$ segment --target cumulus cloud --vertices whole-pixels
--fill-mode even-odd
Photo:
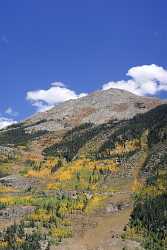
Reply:
[[[8,107],[5,111],[6,114],[12,116],[17,116],[18,114],[19,113],[15,111],[10,107]]]
[[[55,83],[51,83],[51,87],[49,89],[45,90],[39,90],[31,91],[27,92],[27,94],[26,99],[30,101],[31,101],[32,105],[36,107],[38,112],[42,112],[50,109],[56,105],[57,104],[68,100],[75,99],[88,95],[86,93],[82,93],[78,94],[73,90],[70,89],[66,87],[65,86],[63,83],[59,82],[53,82]]]
[[[111,81],[103,85],[102,88],[104,90],[111,88],[114,88],[126,90],[131,92],[137,95],[154,95],[161,91],[167,91],[167,70],[162,67],[161,67],[157,65],[154,64],[150,65],[146,65],[133,67],[129,69],[127,74],[126,75],[131,78],[129,80]]]
[[[0,129],[4,128],[10,125],[17,123],[18,122],[12,119],[9,119],[5,117],[0,117]]]

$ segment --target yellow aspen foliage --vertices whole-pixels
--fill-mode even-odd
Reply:
[[[83,200],[80,200],[78,201],[74,204],[73,209],[78,210],[83,210],[85,205]]]
[[[24,196],[20,197],[22,196],[16,197],[18,196],[14,197],[16,196],[7,196],[3,197],[0,197],[0,203],[1,203],[8,206],[9,205],[28,205],[32,203],[32,196]]]
[[[24,240],[18,237],[16,237],[16,241],[17,245],[22,245],[24,242]]]
[[[26,176],[28,177],[43,178],[47,177],[51,177],[51,169],[58,163],[59,159],[57,158],[50,158],[44,161],[38,161],[40,160],[33,161],[32,166],[33,169],[31,169],[27,172]]]
[[[160,182],[159,184],[158,181],[156,185],[152,185],[151,187],[151,185],[146,187],[142,190],[142,195],[148,195],[154,197],[161,195],[164,193],[166,193],[166,187],[167,186],[163,185],[164,184]]]
[[[88,213],[92,212],[93,210],[101,206],[102,205],[103,205],[104,200],[105,202],[106,197],[101,195],[94,195],[92,199],[90,200],[86,209],[85,212]]]
[[[162,192],[166,192],[166,183],[165,182],[167,181],[162,179],[164,178],[159,178],[157,181],[157,190],[161,191]]]
[[[52,157],[48,159],[43,163],[42,167],[45,168],[52,169],[52,167],[53,167],[58,163],[59,159],[60,158],[52,158]]]
[[[69,212],[71,211],[68,211],[72,209],[68,208],[67,209],[67,204],[65,203],[63,204],[62,202],[60,209],[59,207],[59,211],[58,211],[61,216],[63,217]]]
[[[47,185],[47,189],[50,190],[57,190],[61,188],[61,184],[57,182],[55,183],[48,183]]]
[[[137,231],[135,227],[130,228],[129,226],[126,231],[126,237],[130,239],[140,239],[138,238],[142,237],[142,232],[139,232],[138,229]]]
[[[0,240],[0,249],[7,249],[8,245],[8,242]]]
[[[51,232],[52,237],[57,238],[59,239],[72,237],[72,233],[71,229],[67,227],[59,228],[54,227],[52,228],[50,234]]]
[[[125,142],[119,143],[116,144],[114,149],[108,149],[106,150],[106,154],[111,156],[117,154],[115,155],[120,155],[135,151],[135,150],[140,148],[141,147],[141,143],[139,139],[134,139],[132,140],[126,140]]]
[[[118,166],[114,161],[110,160],[96,161],[87,160],[79,159],[81,160],[77,160],[65,167],[63,167],[56,172],[55,177],[57,180],[64,181],[72,179],[76,174],[83,170],[92,171],[95,169],[98,170],[107,170],[115,172],[118,171]]]
[[[141,180],[140,182],[136,177],[135,179],[132,186],[132,191],[135,192],[140,192],[142,188],[143,184],[142,186]]]
[[[61,181],[63,181],[70,180],[72,178],[73,172],[71,169],[64,169],[60,171],[55,175],[57,177],[55,178]]]
[[[47,168],[41,170],[39,171],[31,170],[30,169],[26,175],[28,177],[44,178],[51,176],[50,175],[50,170]]]
[[[38,221],[47,222],[49,221],[52,215],[51,213],[48,213],[48,211],[43,209],[39,209],[33,213],[31,215],[30,214],[28,218],[34,221]]]
[[[67,219],[63,219],[65,220],[62,220],[61,225],[64,226],[71,226],[71,221]]]
[[[14,188],[12,187],[3,186],[0,186],[0,193],[10,193],[18,191]]]
[[[0,197],[0,203],[7,205],[13,205],[14,203],[14,198],[12,197]]]

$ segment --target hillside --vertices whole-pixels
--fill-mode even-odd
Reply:
[[[25,250],[29,249],[46,250],[76,250],[80,249],[87,250],[126,250],[141,249],[160,250],[167,249],[167,221],[166,212],[167,184],[166,180],[167,174],[167,104],[157,99],[137,96],[125,91],[114,89],[100,91],[79,99],[63,103],[44,113],[39,113],[21,123],[13,125],[0,131],[0,190],[1,194],[0,201],[0,250]]]
[[[46,112],[39,113],[26,121],[26,125],[28,125],[29,129],[53,131],[65,129],[70,129],[84,123],[93,123],[97,125],[102,124],[108,121],[117,119],[118,120],[130,119],[137,114],[146,112],[151,109],[154,108],[163,102],[158,99],[154,98],[142,97],[137,96],[129,92],[123,90],[115,89],[111,89],[103,91],[98,91],[88,95],[88,96],[80,98],[76,100],[71,100],[58,105],[54,108]]]

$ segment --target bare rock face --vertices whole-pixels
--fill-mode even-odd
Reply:
[[[16,151],[12,148],[10,147],[0,146],[0,158],[3,159],[6,157],[10,158],[12,158],[10,159],[15,158],[16,155]]]
[[[120,120],[129,119],[133,118],[136,114],[143,113],[148,111],[163,103],[161,100],[154,98],[137,96],[129,92],[123,90],[115,89],[110,89],[108,90],[95,92],[85,97],[80,98],[76,100],[70,100],[56,106],[52,109],[46,112],[40,113],[25,121],[25,123],[29,126],[28,130],[42,130],[55,131],[63,129],[69,129],[76,126],[80,125],[82,123],[90,122],[96,124],[101,124],[106,122],[110,120]]]
[[[7,187],[12,187],[16,189],[21,189],[25,190],[29,189],[33,186],[37,186],[38,184],[39,183],[35,180],[30,178],[28,178],[18,175],[8,175],[10,176],[5,176],[7,177],[0,178],[0,184],[1,184]]]
[[[10,206],[12,207],[8,207],[0,210],[0,222],[1,220],[10,219],[14,219],[24,216],[24,215],[32,213],[35,209],[35,207],[31,206]]]

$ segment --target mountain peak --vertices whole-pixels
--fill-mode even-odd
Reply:
[[[118,89],[111,88],[107,90],[94,92],[86,96],[74,100],[70,100],[60,104],[56,105],[55,107],[48,111],[36,114],[25,122],[29,125],[29,129],[42,130],[55,131],[65,129],[70,129],[83,123],[88,123],[101,124],[106,122],[110,120],[124,120],[133,118],[137,114],[144,113],[157,106],[164,102],[156,98],[138,96],[130,92]]]

